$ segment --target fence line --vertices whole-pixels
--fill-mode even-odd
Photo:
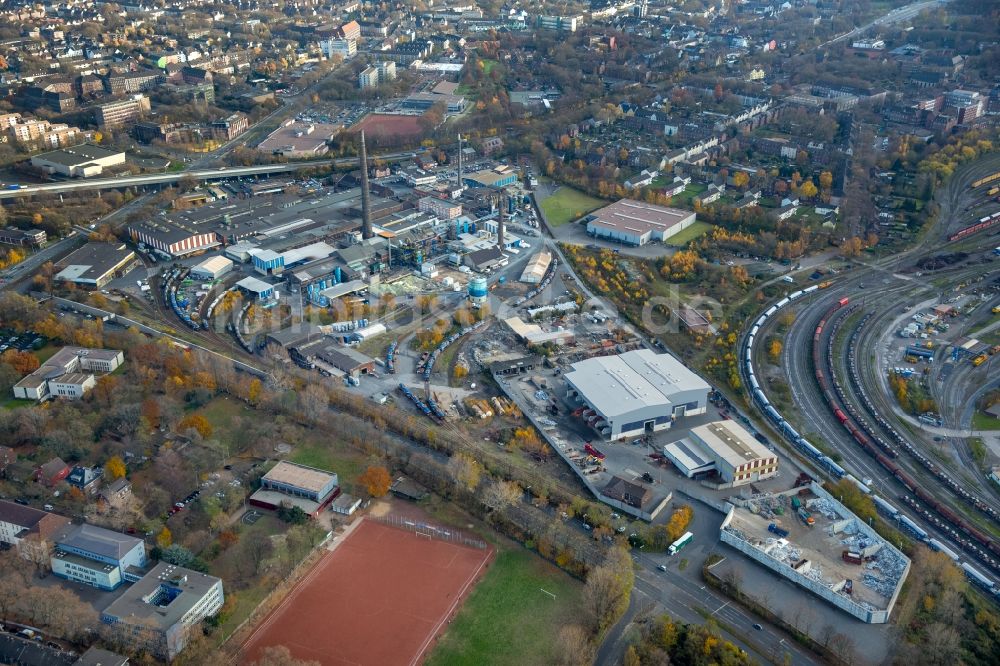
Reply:
[[[439,540],[452,542],[479,549],[486,549],[488,545],[484,541],[469,537],[452,528],[447,528],[404,517],[391,515],[383,516],[377,516],[367,515],[366,519]]]

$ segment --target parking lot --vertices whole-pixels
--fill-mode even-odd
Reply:
[[[27,331],[23,333],[18,333],[10,329],[0,329],[0,354],[10,349],[21,351],[36,351],[45,346],[47,339],[33,331]]]

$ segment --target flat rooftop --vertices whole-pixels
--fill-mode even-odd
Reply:
[[[104,615],[114,616],[126,622],[148,624],[161,629],[166,629],[176,624],[203,599],[210,589],[220,582],[219,578],[180,567],[160,562],[147,574],[129,587],[103,611]],[[171,593],[160,593],[168,589]]]
[[[759,442],[746,430],[734,421],[730,420],[722,420],[693,428],[691,432],[696,435],[720,457],[735,468],[741,465],[754,460],[773,457],[773,453]]]
[[[290,191],[267,197],[232,198],[213,202],[199,207],[175,212],[165,217],[161,217],[145,225],[154,228],[156,238],[167,232],[156,227],[177,230],[176,241],[194,233],[216,233],[223,236],[240,238],[261,236],[265,239],[279,239],[292,235],[299,236],[317,229],[344,227],[344,231],[360,224],[360,217],[353,212],[361,197],[360,187],[337,192],[323,190],[306,194]],[[150,228],[143,228],[143,232],[150,233]],[[266,179],[257,185],[267,185]]]
[[[83,551],[118,560],[122,558],[138,545],[142,546],[143,540],[131,536],[85,523],[80,525],[73,526],[55,538],[57,547],[63,546],[76,548]]]
[[[332,479],[336,484],[336,474],[322,470],[286,461],[279,461],[262,479],[319,493]]]
[[[90,144],[84,144],[35,155],[33,158],[70,167],[87,164],[97,159],[102,159],[121,154],[124,151],[112,150]]]
[[[617,232],[641,235],[651,231],[659,233],[667,232],[695,214],[691,211],[671,208],[629,199],[622,199],[614,203],[591,213],[592,219],[589,224]]]
[[[838,502],[810,491],[805,495],[797,494],[801,489],[796,488],[782,493],[756,495],[748,500],[736,498],[732,520],[723,529],[740,538],[773,559],[798,571],[813,581],[860,605],[878,610],[886,610],[904,580],[909,560],[893,546],[882,539]],[[806,526],[792,508],[791,497],[797,497],[815,521],[814,527]],[[852,564],[841,559],[843,551],[862,552],[866,549],[874,550],[863,564]],[[788,537],[780,538],[767,530],[772,522],[789,531]],[[853,591],[849,595],[839,587],[847,580],[853,580]]]
[[[275,130],[256,147],[260,151],[278,151],[320,154],[325,153],[328,149],[326,142],[343,129],[343,125],[309,122],[297,120],[282,126]]]
[[[61,269],[55,278],[73,281],[97,281],[135,257],[135,253],[123,243],[89,242],[59,261],[57,265]]]
[[[254,492],[249,498],[251,502],[258,502],[276,507],[284,505],[291,507],[296,507],[300,509],[304,512],[311,515],[315,513],[321,505],[320,503],[307,498],[290,495],[277,491],[261,488]]]
[[[625,414],[644,407],[659,406],[668,406],[672,403],[671,397],[680,392],[700,390],[709,391],[709,385],[670,354],[656,354],[650,350],[642,349],[614,356],[596,357],[572,364],[572,370],[564,375],[567,381],[579,391],[593,407],[609,418]]]

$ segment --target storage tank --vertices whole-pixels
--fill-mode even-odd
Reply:
[[[486,301],[488,294],[488,286],[486,278],[477,276],[470,280],[468,288],[468,294],[471,301],[475,303],[480,303]]]

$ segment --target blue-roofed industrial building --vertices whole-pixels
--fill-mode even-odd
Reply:
[[[512,185],[517,182],[517,172],[512,168],[505,166],[501,166],[493,169],[488,169],[474,172],[470,174],[463,176],[463,184],[469,187],[491,187],[500,188]]]
[[[275,285],[263,281],[252,276],[249,276],[235,283],[237,287],[246,294],[253,297],[262,302],[267,302],[277,298],[277,294],[275,290]]]
[[[54,539],[55,549],[51,559],[52,571],[56,576],[107,590],[114,590],[123,582],[136,582],[144,575],[147,560],[144,543],[141,539],[88,524],[82,524],[69,527]]]

